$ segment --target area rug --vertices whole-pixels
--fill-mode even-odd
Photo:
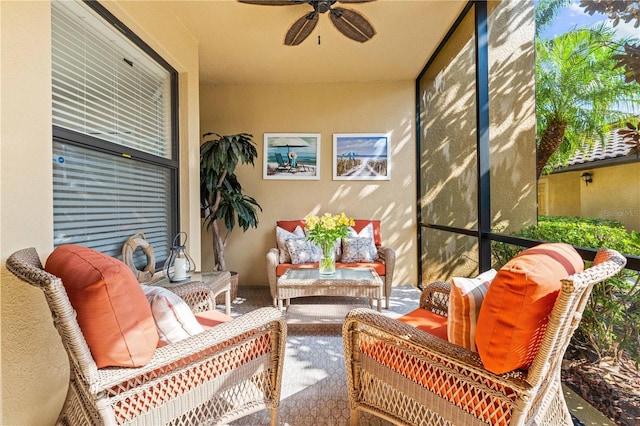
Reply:
[[[281,400],[279,411],[279,426],[340,426],[349,424],[349,410],[347,396],[346,374],[341,333],[342,324],[347,312],[354,307],[368,306],[368,300],[363,298],[319,297],[293,298],[285,315],[288,326],[288,335],[285,354]],[[240,287],[237,298],[232,305],[232,315],[238,315],[263,306],[272,306],[268,287]],[[397,317],[416,308],[419,300],[419,291],[415,287],[394,287],[389,310],[382,310],[385,315]],[[235,426],[253,426],[270,425],[269,410],[263,411],[243,418],[231,424]],[[390,425],[392,424],[367,414],[361,414],[360,425]]]
[[[285,314],[289,333],[300,334],[315,334],[316,332],[326,334],[340,334],[343,322],[347,314],[351,309],[369,306],[362,304],[342,304],[328,303],[320,304],[293,304],[288,307]]]

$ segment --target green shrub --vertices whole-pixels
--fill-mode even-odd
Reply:
[[[626,269],[614,277],[595,286],[584,312],[582,321],[572,340],[572,346],[576,349],[585,350],[599,358],[609,356],[619,359],[625,352],[638,363],[640,359],[639,349],[640,339],[640,278],[638,272]],[[607,247],[625,254],[640,255],[640,235],[635,232],[628,232],[619,221],[611,220],[582,218],[550,217],[541,216],[537,225],[528,226],[515,234],[520,237],[551,242],[563,242],[579,247],[592,248]],[[492,253],[495,266],[499,267],[520,251],[521,247],[494,242],[492,246]]]
[[[542,222],[553,223],[571,223],[575,224],[580,223],[595,225],[607,226],[613,228],[624,228],[622,224],[619,220],[596,218],[567,217],[565,216],[540,216],[538,220]]]

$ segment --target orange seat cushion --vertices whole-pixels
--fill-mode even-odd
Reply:
[[[196,319],[201,326],[206,329],[214,327],[225,322],[227,322],[233,319],[232,317],[221,312],[216,310],[210,310],[208,311],[202,312],[195,314]]]
[[[428,309],[418,308],[398,318],[398,320],[447,341],[447,317],[435,313]]]
[[[501,268],[489,287],[481,307],[476,328],[476,348],[486,369],[495,373],[500,374],[518,369],[527,370],[537,353],[550,316],[561,287],[561,279],[583,270],[584,265],[580,256],[571,245],[560,243],[549,243],[539,245],[526,250],[517,255]]]
[[[45,270],[61,279],[68,295],[70,301],[77,314],[77,320],[94,359],[99,368],[110,366],[129,367],[137,367],[144,366],[154,354],[159,338],[149,304],[138,281],[129,267],[119,260],[85,247],[70,245],[64,245],[56,248],[46,261]]]

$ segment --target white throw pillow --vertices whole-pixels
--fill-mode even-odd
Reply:
[[[370,257],[374,260],[378,259],[377,250],[375,244],[373,227],[373,223],[368,223],[360,232],[356,232],[352,227],[349,227],[347,237],[351,237],[368,238],[368,249],[370,253]],[[344,239],[343,244],[344,246]],[[343,258],[344,254],[343,252]],[[344,262],[344,257],[343,261]]]
[[[183,299],[166,288],[153,286],[141,285],[143,291],[149,302],[160,340],[158,346],[162,346],[180,341],[188,337],[202,332],[204,329],[198,322],[190,308]]]
[[[300,226],[296,227],[292,233],[278,226],[276,228],[276,235],[277,247],[279,250],[279,263],[291,263],[291,257],[288,249],[286,245],[286,240],[292,238],[304,237],[305,236],[304,232]]]

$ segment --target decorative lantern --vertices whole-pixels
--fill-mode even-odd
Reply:
[[[195,271],[195,263],[186,251],[187,234],[184,232],[179,232],[174,238],[172,247],[169,255],[163,267],[164,275],[169,278],[170,282],[180,282],[189,280],[191,276],[191,273]],[[180,239],[184,234],[184,242],[181,243]]]

